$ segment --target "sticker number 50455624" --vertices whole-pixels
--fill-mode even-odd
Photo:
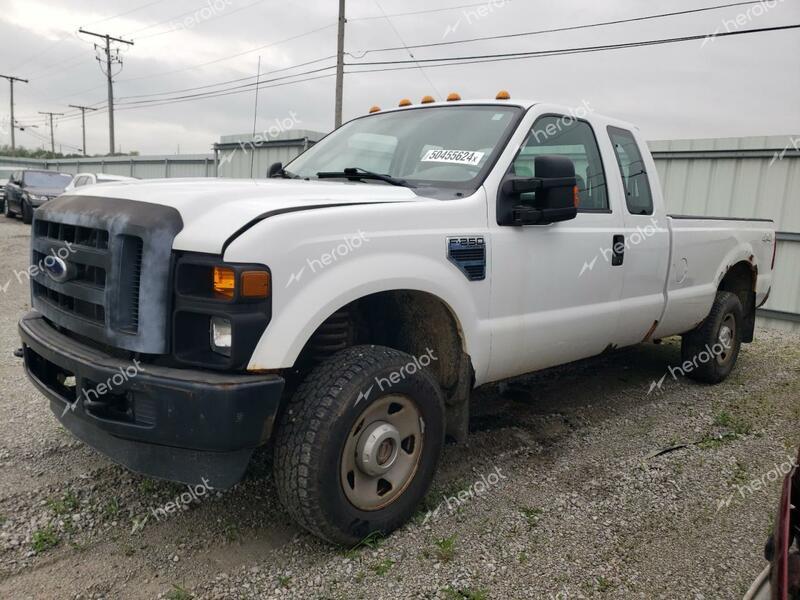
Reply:
[[[422,162],[440,162],[470,165],[478,165],[485,154],[484,152],[453,150],[436,150],[434,149],[427,152],[422,158]]]

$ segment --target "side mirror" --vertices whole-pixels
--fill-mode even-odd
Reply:
[[[578,199],[574,164],[571,159],[561,156],[549,155],[535,157],[535,178],[525,178],[508,176],[501,185],[498,207],[498,224],[521,226],[523,225],[547,224],[574,219],[577,215]]]
[[[267,178],[272,178],[279,175],[283,172],[283,167],[282,162],[276,162],[272,164],[268,167]]]

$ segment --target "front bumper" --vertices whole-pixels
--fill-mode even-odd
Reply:
[[[19,329],[23,344],[26,372],[35,385],[49,398],[51,409],[61,424],[78,438],[123,466],[149,476],[190,484],[198,484],[205,480],[214,489],[224,489],[237,483],[243,475],[254,449],[270,437],[284,384],[280,376],[223,373],[164,367],[114,357],[62,334],[37,312],[33,310],[20,320]]]

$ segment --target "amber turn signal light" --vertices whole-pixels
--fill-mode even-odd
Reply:
[[[578,208],[580,204],[580,193],[579,188],[576,184],[573,188],[573,194],[574,208]]]
[[[213,271],[213,288],[214,292],[228,298],[233,298],[235,291],[235,275],[233,269],[216,266]]]
[[[241,296],[249,298],[265,298],[269,295],[270,281],[270,276],[268,272],[264,271],[247,271],[241,274]]]

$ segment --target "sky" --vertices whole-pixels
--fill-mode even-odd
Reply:
[[[143,154],[208,153],[221,136],[253,131],[256,102],[254,84],[261,61],[255,130],[261,132],[280,126],[327,132],[334,126],[334,106],[337,0],[3,0],[0,15],[0,73],[30,80],[15,85],[15,120],[27,129],[17,132],[17,145],[49,148],[49,122],[39,111],[66,113],[54,120],[56,151],[74,152],[82,146],[80,113],[69,104],[100,108],[86,113],[87,153],[108,153],[107,90],[94,45],[102,40],[77,32],[81,28],[134,41],[132,46],[116,43],[122,63],[113,66],[117,150]],[[636,123],[650,140],[800,134],[800,29],[686,41],[680,43],[477,64],[434,66],[424,62],[398,64],[403,70],[346,74],[344,85],[344,120],[364,114],[374,104],[388,108],[407,96],[415,102],[428,93],[440,100],[453,90],[466,99],[493,97],[502,88],[515,97],[581,107]],[[603,26],[421,48],[411,46],[563,28],[729,4],[733,0],[603,0],[490,0],[480,3],[473,0],[348,0],[345,51],[348,64],[566,49],[800,24],[800,0],[769,0],[691,14]],[[0,144],[9,142],[9,84],[0,78]],[[186,101],[186,95],[224,91],[227,95]],[[348,71],[387,68],[380,66],[347,66]]]

